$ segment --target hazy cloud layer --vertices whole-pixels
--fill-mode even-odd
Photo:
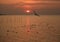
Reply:
[[[21,2],[30,1],[60,1],[60,0],[0,0],[0,5],[1,3],[4,4],[9,4]]]
[[[36,10],[37,13],[42,14],[49,14],[47,15],[52,14],[60,14],[60,0],[0,0],[0,14],[26,14],[25,10]],[[32,12],[31,12],[32,14],[34,13]],[[29,1],[29,2],[28,3],[28,1]]]
[[[35,5],[29,5],[31,6],[30,9],[28,5],[23,5],[22,7],[19,3],[18,5],[16,4],[7,4],[9,5],[5,4],[0,4],[0,14],[26,14],[25,10],[29,9],[30,10],[37,10],[35,11],[39,14],[49,14],[47,15],[53,14],[51,15],[55,14],[58,15],[56,14],[60,14],[60,6],[58,5],[53,5],[55,4],[51,5],[47,4]],[[33,15],[33,12],[32,13]]]

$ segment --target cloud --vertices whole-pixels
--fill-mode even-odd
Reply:
[[[27,14],[23,11],[28,9],[35,10],[40,14],[60,14],[60,0],[0,0],[0,14]]]
[[[55,3],[54,4],[49,4],[49,3],[48,4],[47,3],[33,4],[33,5],[32,4],[29,5],[29,4],[27,5],[27,4],[21,6],[21,4],[19,3],[17,4],[17,3],[16,4],[0,4],[0,14],[27,14],[24,12],[24,10],[27,10],[27,7],[25,7],[26,5],[28,6],[28,5],[32,7],[29,8],[29,7],[28,7],[29,10],[31,8],[32,10],[36,10],[39,14],[46,14],[47,15],[47,14],[52,14],[53,15],[53,14],[60,14],[60,7],[59,4],[55,4]],[[22,6],[24,6],[23,8]]]
[[[12,4],[17,3],[22,1],[24,0],[0,0],[0,4]]]
[[[51,2],[56,3],[58,1],[60,1],[60,0],[4,0],[0,0],[0,4],[12,4],[20,2],[25,2],[30,3],[28,2],[33,3],[37,3],[38,1],[38,3],[42,2],[47,3],[47,1],[49,1],[50,4]]]
[[[60,1],[24,1],[24,3],[60,3]]]

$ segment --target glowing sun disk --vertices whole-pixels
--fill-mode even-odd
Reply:
[[[31,11],[29,10],[25,11],[28,13]]]

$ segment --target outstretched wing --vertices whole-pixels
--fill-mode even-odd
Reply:
[[[35,13],[37,12],[33,10],[34,15],[39,16],[39,14]]]

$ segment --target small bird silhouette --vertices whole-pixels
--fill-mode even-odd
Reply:
[[[40,15],[35,12],[37,11],[33,11],[34,15],[38,16]]]

